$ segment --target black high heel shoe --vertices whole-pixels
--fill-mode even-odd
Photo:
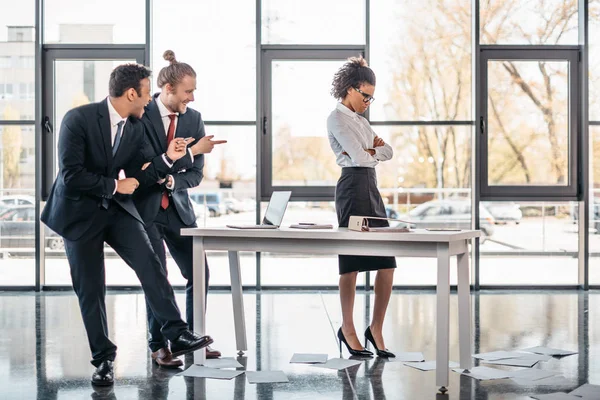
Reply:
[[[340,355],[342,352],[342,342],[345,344],[350,354],[354,356],[364,357],[368,357],[373,355],[373,353],[367,349],[359,350],[352,349],[348,343],[347,342],[344,336],[341,327],[338,331],[337,335],[340,341]]]
[[[365,333],[365,337],[366,341],[371,342],[371,343],[375,349],[377,354],[377,356],[382,357],[391,358],[395,357],[395,354],[387,350],[388,349],[382,350],[378,349],[369,326],[366,330]],[[365,346],[366,348],[366,344],[365,342]]]

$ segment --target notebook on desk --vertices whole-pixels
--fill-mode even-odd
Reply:
[[[327,224],[307,223],[300,223],[298,224],[290,225],[290,228],[301,229],[333,229],[333,225],[331,224]]]
[[[410,229],[407,227],[370,227],[368,221],[371,220],[382,220],[403,222],[409,225],[411,224],[411,222],[397,219],[384,218],[380,217],[356,216],[350,216],[348,227],[349,230],[357,231],[362,232],[410,232]]]
[[[260,225],[225,225],[230,228],[241,229],[278,229],[282,222],[292,191],[274,191],[271,196],[265,215]]]

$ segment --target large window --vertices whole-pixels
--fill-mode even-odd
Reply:
[[[589,0],[589,75],[581,76],[579,33],[584,22],[579,12],[582,1],[544,0],[352,0],[346,1],[238,0],[108,1],[99,6],[75,0],[44,0],[41,21],[35,21],[35,0],[14,3],[0,0],[0,143],[0,254],[0,286],[30,284],[35,281],[35,211],[36,117],[46,129],[40,132],[44,157],[42,197],[55,168],[54,147],[63,114],[72,107],[105,98],[108,75],[117,63],[136,60],[149,63],[153,71],[152,92],[159,92],[155,79],[166,64],[164,50],[174,50],[178,60],[190,64],[197,72],[197,89],[191,107],[201,112],[208,134],[229,141],[206,156],[203,182],[190,192],[199,227],[258,222],[273,190],[294,191],[283,225],[308,221],[335,222],[334,188],[340,172],[327,139],[326,120],[336,101],[330,94],[332,76],[348,56],[364,55],[377,76],[376,100],[366,114],[375,132],[394,148],[394,158],[377,166],[378,182],[388,216],[412,220],[417,227],[472,227],[474,193],[480,195],[477,224],[484,234],[475,252],[480,258],[480,279],[482,285],[577,285],[582,253],[578,196],[584,184],[590,186],[589,219],[590,283],[600,284],[600,211],[596,210],[600,197],[600,17],[600,0]],[[337,279],[336,257],[242,253],[243,285],[336,285]],[[43,239],[48,284],[71,284],[61,239],[46,228]],[[435,284],[435,262],[399,258],[396,285]],[[583,78],[589,82],[589,164],[589,181],[582,182],[580,140],[581,130],[580,101]],[[114,285],[138,285],[134,273],[107,247],[107,283]],[[229,285],[226,253],[214,252],[208,255],[214,285]],[[53,87],[43,100],[45,114],[36,116],[36,70],[43,65],[43,82]],[[42,60],[35,58],[36,23],[43,34]],[[169,257],[170,280],[176,285],[185,282]],[[473,10],[479,10],[479,26],[473,26]],[[481,62],[475,76],[472,61]],[[70,57],[75,50],[87,56]]]
[[[0,250],[3,255],[0,260],[0,286],[33,285],[35,281],[35,239],[36,235],[35,192],[35,146],[34,121],[34,85],[35,79],[33,58],[35,52],[34,1],[14,3],[4,0],[0,0],[0,7],[3,11],[0,15]]]
[[[480,1],[480,18],[481,22],[480,35],[480,43],[487,44],[555,45],[553,44],[566,45],[578,44],[578,1],[550,0],[492,0],[490,1]]]
[[[312,45],[365,44],[365,0],[335,0],[331,1],[309,0],[300,1],[290,0],[262,0],[262,44],[308,44]],[[321,29],[317,27],[327,27],[327,29]]]
[[[482,197],[502,197],[508,200],[539,196],[550,198],[568,197],[575,199],[577,194],[578,126],[578,73],[579,67],[577,50],[535,50],[524,48],[518,50],[485,48],[481,54],[481,99],[479,126],[482,159],[480,175]]]
[[[428,121],[470,120],[471,110],[471,1],[435,0],[416,1],[408,0],[383,0],[371,2],[371,19],[370,62],[377,76],[376,100],[370,108],[370,117],[372,121]]]
[[[131,0],[127,1],[113,0],[108,0],[104,2],[92,3],[75,0],[45,0],[44,5],[44,39],[45,43],[58,43],[99,44],[122,43],[132,44],[145,42],[145,8],[146,2],[142,0]]]
[[[600,243],[595,239],[600,237],[600,39],[600,2],[589,0],[589,36],[590,40],[589,53],[589,117],[591,125],[589,131],[589,184],[590,190],[589,199],[590,255],[589,264],[590,268],[589,273],[590,285],[600,285]]]
[[[256,58],[255,1],[223,0],[197,1],[175,0],[157,0],[153,2],[152,52],[151,57],[155,80],[161,68],[168,64],[162,57],[165,50],[173,50],[178,60],[190,64],[198,74],[197,90],[194,94],[196,99],[190,106],[200,111],[205,121],[256,121]],[[173,23],[173,15],[177,15],[177,24]],[[154,86],[155,91],[160,90]]]
[[[263,52],[262,62],[263,80],[262,110],[264,117],[262,122],[263,150],[262,165],[264,182],[261,195],[263,200],[268,199],[272,190],[292,189],[292,199],[319,198],[330,200],[333,196],[333,188],[339,176],[339,168],[336,164],[327,135],[327,116],[335,109],[336,101],[330,94],[331,82],[335,73],[343,64],[346,58],[358,55],[359,51],[351,49],[337,50],[308,49],[304,50],[267,50]],[[308,96],[297,96],[299,88],[315,88],[309,90]]]

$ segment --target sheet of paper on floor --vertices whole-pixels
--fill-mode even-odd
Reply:
[[[538,369],[522,369],[524,370],[511,371],[511,378],[534,381],[547,378],[552,376],[559,375],[560,373]]]
[[[428,371],[435,370],[436,368],[436,361],[427,361],[423,362],[407,362],[403,365],[424,371]],[[454,368],[459,367],[459,364],[455,362],[451,361],[450,360],[449,365],[450,368]]]
[[[586,398],[595,399],[600,399],[600,385],[586,384],[576,389],[568,394],[579,396]]]
[[[395,352],[396,357],[390,358],[386,361],[389,362],[420,362],[424,361],[424,357],[422,353],[420,352]]]
[[[285,383],[289,382],[289,380],[283,371],[246,371],[246,376],[249,384],[264,383]]]
[[[231,357],[222,357],[224,358],[210,359],[206,359],[203,365],[209,368],[243,368],[243,365],[238,362],[235,358]]]
[[[557,392],[558,393],[547,394],[537,395],[533,395],[529,396],[531,397],[538,400],[582,400],[582,398],[581,397],[573,396],[569,394],[561,392]]]
[[[180,376],[186,376],[202,378],[218,379],[222,379],[229,380],[244,373],[244,371],[228,370],[219,369],[211,368],[206,367],[197,365],[193,365],[177,375]]]
[[[471,377],[478,380],[483,380],[504,379],[509,378],[512,371],[506,371],[498,369],[483,366],[474,367],[467,372],[463,369],[457,368],[452,370],[460,374]]]
[[[540,361],[534,360],[523,359],[517,358],[508,358],[510,359],[492,360],[481,360],[481,363],[496,365],[517,366],[520,367],[526,367],[531,368]]]
[[[511,378],[512,381],[517,384],[527,386],[555,386],[560,387],[567,386],[571,386],[571,382],[563,376],[552,376],[550,377],[541,379],[533,381],[532,380],[515,378]]]
[[[312,354],[298,353],[294,353],[290,362],[291,363],[317,364],[317,363],[321,364],[327,362],[328,358],[328,354]]]
[[[521,351],[539,354],[541,354],[553,356],[564,356],[576,354],[578,353],[575,351],[564,350],[551,348],[542,346],[537,346],[535,347],[534,347],[523,349]]]
[[[511,351],[495,351],[493,352],[474,354],[473,357],[478,359],[487,360],[496,360],[513,358],[517,358],[527,353],[522,353]]]
[[[362,364],[362,361],[356,360],[351,360],[339,358],[334,358],[329,360],[323,364],[314,364],[313,367],[318,368],[341,370],[357,365]]]

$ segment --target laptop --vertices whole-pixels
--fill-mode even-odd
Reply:
[[[244,229],[276,229],[280,227],[282,221],[292,192],[290,191],[274,191],[271,196],[265,215],[261,224],[259,225],[225,225],[229,228]]]

